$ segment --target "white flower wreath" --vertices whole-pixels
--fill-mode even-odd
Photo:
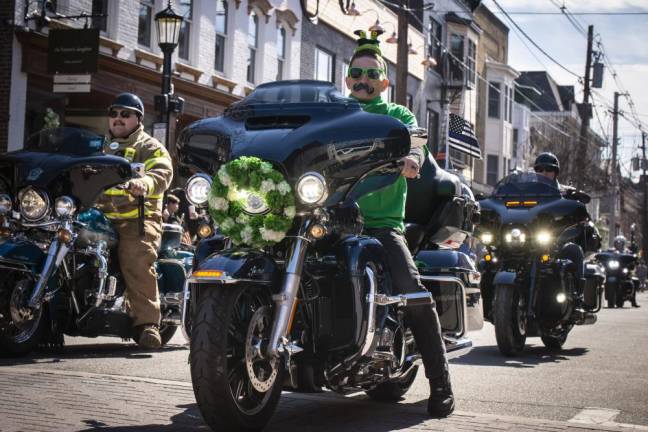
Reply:
[[[213,179],[208,202],[210,214],[219,225],[222,233],[230,237],[235,244],[244,244],[253,247],[261,247],[281,241],[292,225],[295,214],[295,202],[291,187],[285,180],[282,174],[274,169],[271,164],[255,157],[241,157],[221,166]],[[250,202],[265,211],[255,213],[245,210]]]

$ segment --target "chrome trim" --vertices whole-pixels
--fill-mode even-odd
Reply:
[[[461,288],[462,308],[462,329],[460,333],[455,337],[463,337],[467,333],[468,329],[468,324],[466,290],[465,284],[463,282],[460,278],[452,276],[442,276],[420,276],[420,280],[430,281],[434,281],[444,283],[456,284]]]
[[[181,310],[181,330],[186,341],[190,341],[190,337],[187,328],[187,323],[188,311],[190,296],[189,283],[189,279],[186,279],[183,288],[183,296]]]
[[[96,292],[95,307],[100,306],[103,302],[105,298],[104,289],[106,281],[108,274],[108,267],[106,258],[103,255],[107,244],[103,241],[98,241],[96,247],[93,252],[95,256],[99,263],[99,267],[97,270],[97,274],[99,278],[98,286]]]
[[[468,338],[464,337],[454,338],[446,336],[443,336],[444,341],[446,344],[446,357],[448,360],[462,356],[468,353],[472,350],[473,344],[472,340]]]
[[[59,242],[55,238],[50,245],[45,263],[29,301],[28,306],[31,308],[36,309],[40,308],[44,291],[51,275],[55,267],[55,262],[58,251]]]
[[[368,315],[367,322],[367,330],[364,343],[361,349],[361,355],[365,356],[370,352],[372,347],[376,329],[376,321],[375,317],[377,305],[376,304],[376,285],[377,287],[376,277],[372,269],[366,266],[365,271],[369,281],[369,292],[367,296]]]
[[[383,294],[376,294],[374,297],[376,305],[384,306],[388,305],[395,304],[399,306],[407,306],[408,302],[419,300],[422,301],[416,303],[422,304],[426,304],[423,300],[427,299],[430,301],[426,303],[428,304],[433,304],[433,297],[431,293],[427,292],[417,292],[415,293],[403,294],[394,296],[390,296]]]
[[[31,228],[38,227],[42,227],[55,225],[59,225],[61,221],[55,220],[54,221],[42,222],[36,222],[20,223],[21,226]]]
[[[292,244],[292,249],[286,264],[284,284],[282,284],[281,297],[275,301],[276,305],[272,329],[267,349],[267,354],[273,357],[278,357],[280,353],[279,347],[286,335],[291,317],[293,306],[297,298],[306,251],[308,247],[308,242],[301,238],[308,230],[310,226],[310,220],[306,219],[302,224],[298,236]]]
[[[301,203],[307,206],[312,207],[317,206],[325,202],[329,195],[329,191],[327,183],[325,177],[317,172],[313,171],[309,171],[300,176],[296,183],[294,188],[295,194]],[[300,183],[302,179],[307,176],[312,176],[317,178],[321,181],[324,186],[324,192],[322,196],[318,201],[311,203],[307,203],[303,200],[299,194],[298,189]]]

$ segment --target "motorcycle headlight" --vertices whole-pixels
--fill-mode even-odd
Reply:
[[[480,240],[483,244],[488,245],[492,243],[494,238],[493,234],[490,232],[483,232],[480,236]]]
[[[76,209],[73,199],[67,196],[61,196],[55,200],[55,204],[54,208],[56,213],[59,217],[67,217],[72,215],[75,213]]]
[[[9,195],[5,194],[0,194],[0,215],[2,215],[6,214],[10,212],[12,208],[12,201]]]
[[[612,270],[615,270],[619,268],[620,264],[618,260],[609,260],[607,264],[608,268]]]
[[[311,205],[320,203],[326,199],[328,192],[324,177],[317,173],[313,172],[308,172],[299,179],[296,185],[297,197],[305,204]]]
[[[35,222],[43,218],[47,213],[50,206],[48,196],[43,192],[37,190],[29,186],[28,188],[24,189],[19,193],[20,211],[23,218],[31,222]]]
[[[520,229],[516,228],[515,228],[510,231],[506,233],[504,237],[506,242],[509,243],[514,243],[521,244],[525,243],[526,239],[526,235]]]
[[[263,214],[267,212],[269,208],[264,198],[260,194],[246,190],[235,190],[232,188],[227,198],[231,201],[238,201],[242,205],[244,212],[254,215],[259,214]]]
[[[189,179],[185,188],[187,200],[192,204],[196,206],[203,206],[207,202],[211,185],[211,180],[206,174],[196,174]]]
[[[541,245],[548,245],[551,241],[552,240],[552,236],[550,232],[548,231],[542,230],[544,231],[539,231],[536,235],[536,241]]]
[[[629,272],[628,268],[623,268],[622,272],[624,273],[622,274],[628,274]]]

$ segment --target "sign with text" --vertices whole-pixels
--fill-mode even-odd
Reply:
[[[48,74],[85,74],[97,72],[97,62],[99,50],[99,29],[52,29],[49,33],[48,68]]]

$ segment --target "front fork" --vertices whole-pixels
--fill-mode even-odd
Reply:
[[[309,241],[306,236],[310,225],[310,220],[306,219],[303,223],[298,234],[295,238],[289,255],[286,262],[285,276],[280,293],[273,296],[276,306],[272,329],[267,350],[267,354],[272,357],[277,357],[288,349],[288,354],[292,354],[302,350],[297,347],[292,347],[287,339],[294,314],[298,292],[300,284],[303,266]]]

